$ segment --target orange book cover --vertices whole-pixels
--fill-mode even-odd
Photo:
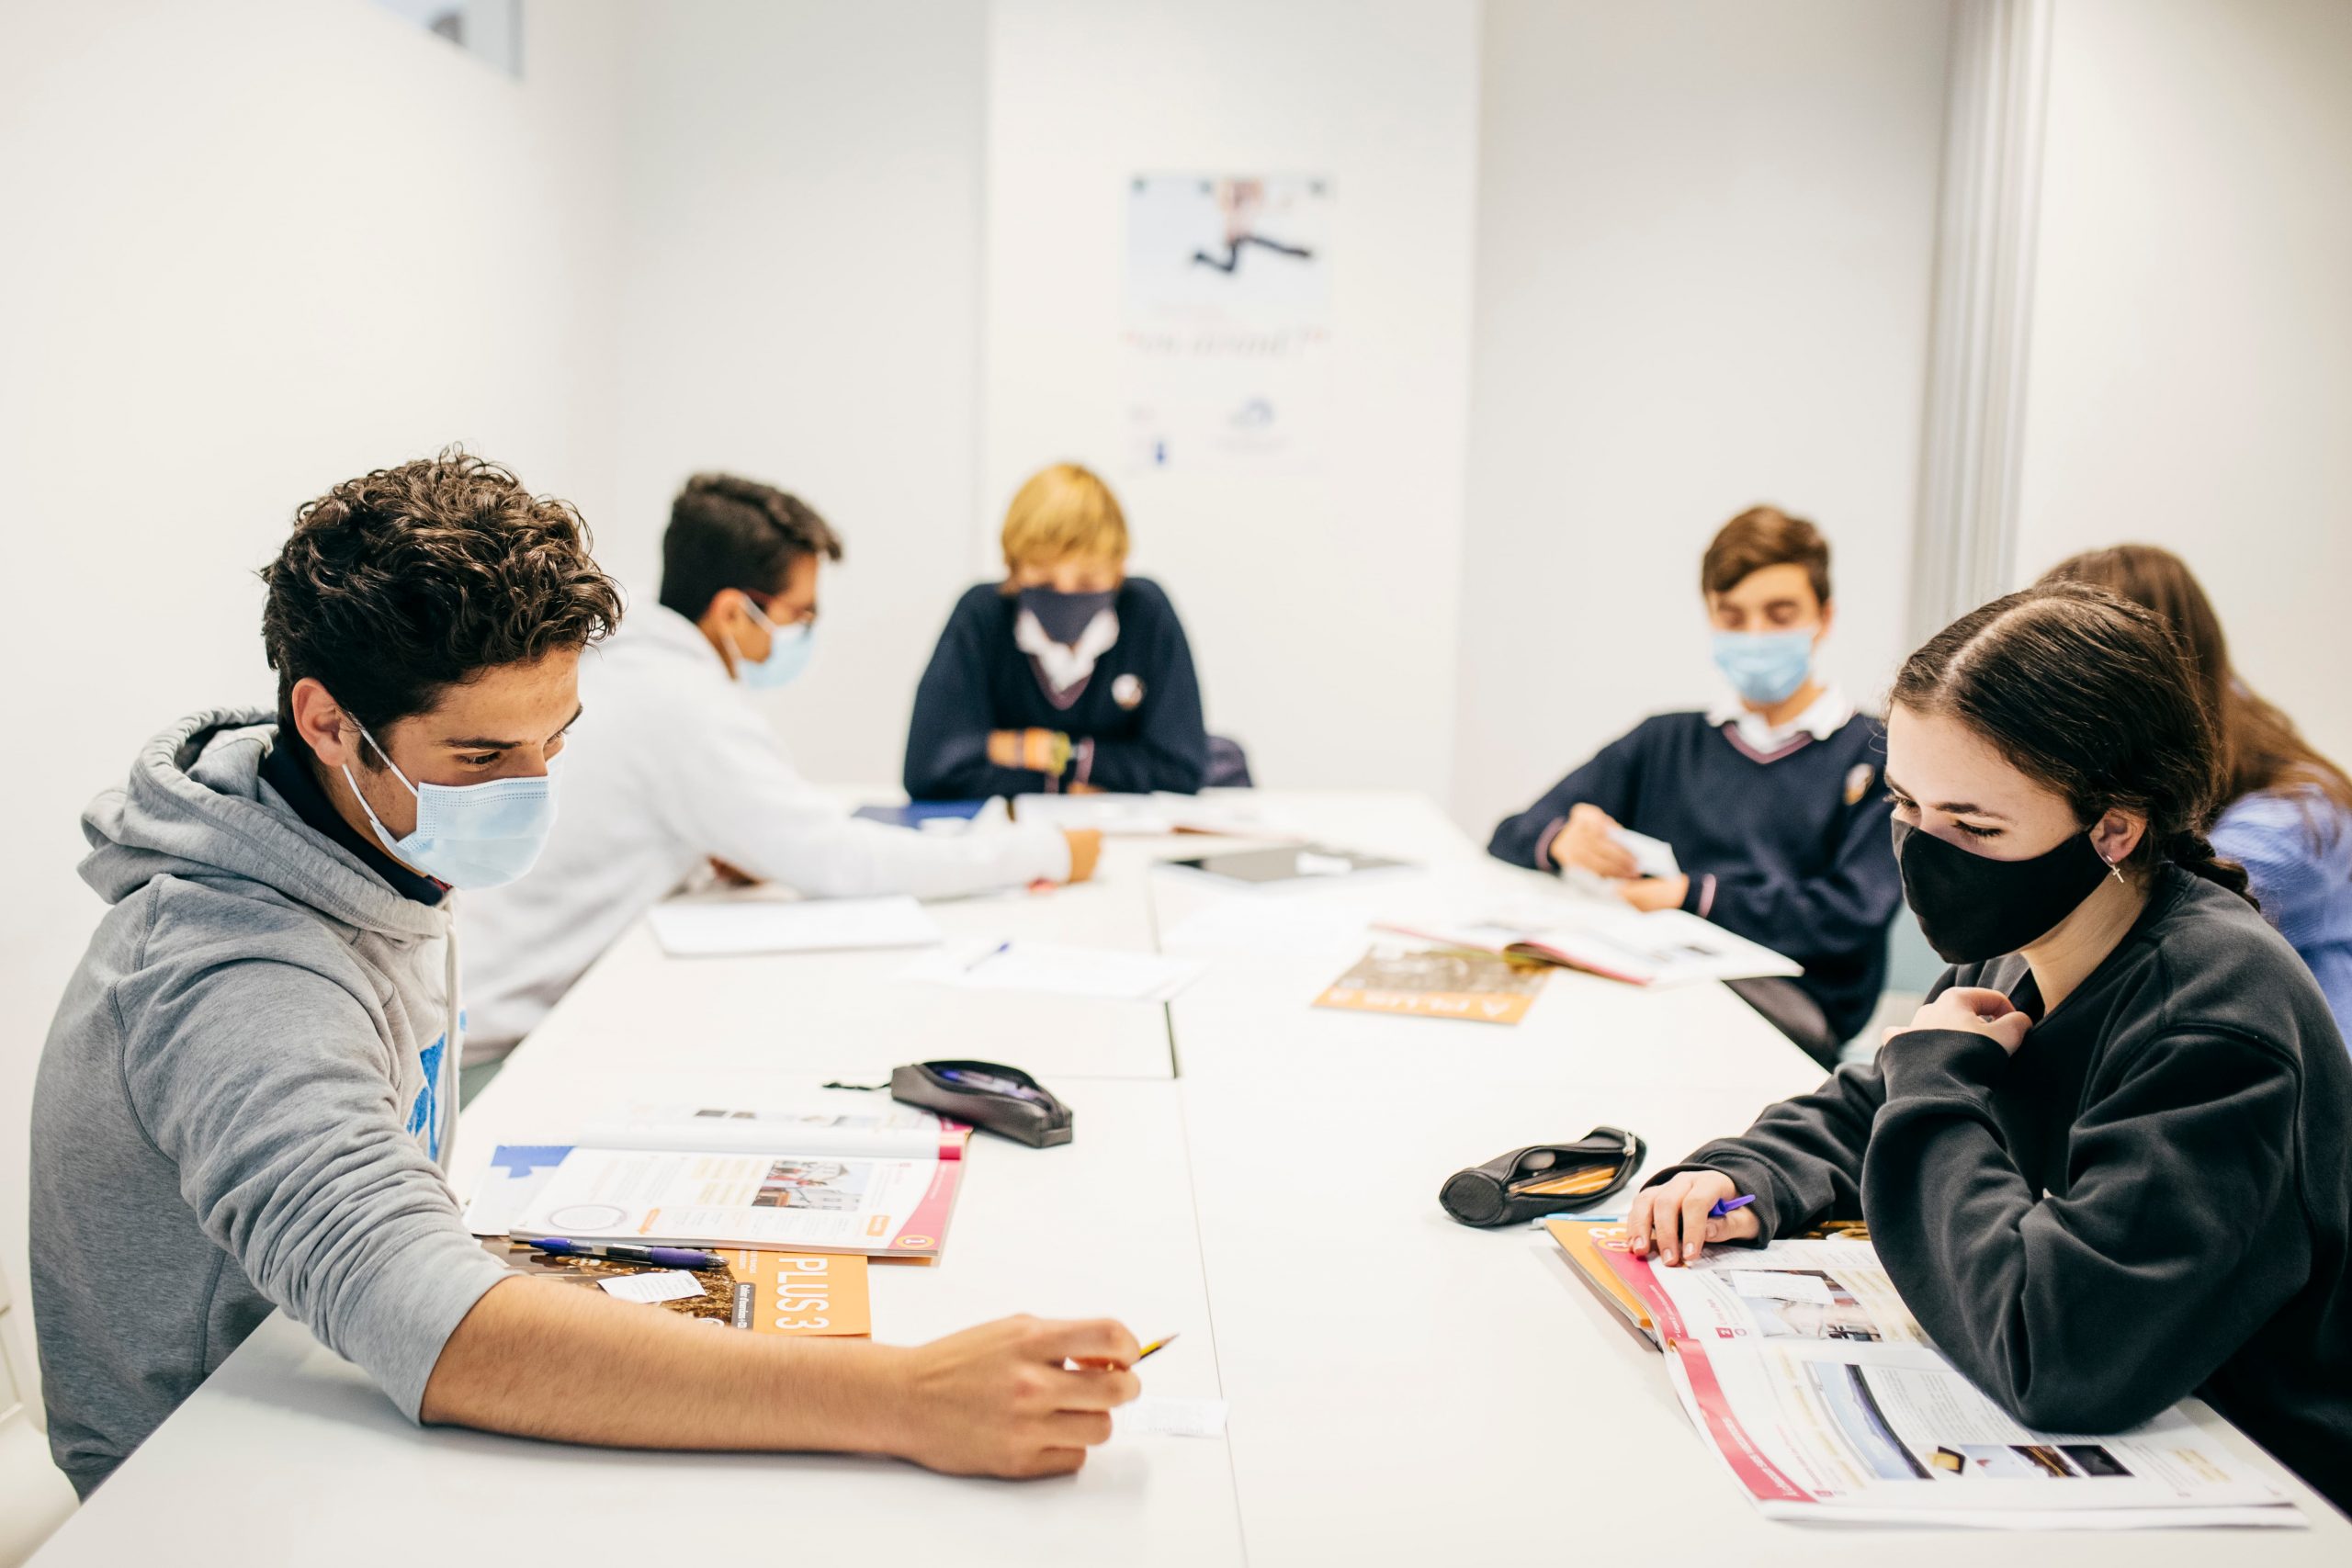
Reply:
[[[1514,963],[1498,955],[1467,949],[1394,950],[1375,948],[1325,990],[1313,1004],[1319,1007],[1513,1025],[1523,1019],[1551,971],[1546,967]]]
[[[1583,1221],[1562,1218],[1545,1220],[1545,1228],[1563,1251],[1575,1272],[1618,1317],[1653,1347],[1656,1343],[1655,1325],[1645,1305],[1600,1255],[1604,1247],[1623,1247],[1625,1232],[1623,1224]]]
[[[725,1269],[690,1271],[705,1289],[700,1296],[685,1296],[659,1303],[664,1310],[768,1336],[865,1337],[871,1334],[868,1258],[858,1254],[801,1254],[719,1247]],[[599,1280],[651,1271],[645,1265],[594,1258],[538,1254],[522,1244],[485,1239],[484,1247],[520,1272],[594,1288]],[[927,1258],[902,1261],[933,1262]]]

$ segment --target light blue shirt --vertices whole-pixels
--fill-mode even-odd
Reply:
[[[2352,816],[2315,789],[2303,787],[2245,795],[2224,809],[2211,836],[2218,853],[2245,866],[2266,917],[2305,961],[2326,997],[2342,1034],[2352,1034]]]

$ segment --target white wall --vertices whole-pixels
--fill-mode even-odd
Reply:
[[[1245,741],[1261,784],[1445,788],[1453,694],[1476,155],[1478,7],[1469,0],[995,0],[989,28],[983,431],[971,565],[989,563],[1004,505],[1023,476],[1046,462],[1070,457],[1100,468],[1120,494],[1136,537],[1135,569],[1162,581],[1182,614],[1200,666],[1210,728]],[[1335,439],[1325,472],[1239,480],[1180,469],[1130,473],[1118,359],[1125,181],[1136,173],[1329,174],[1336,182],[1333,274]]]
[[[912,693],[954,594],[971,580],[986,6],[970,0],[899,0],[885,6],[828,0],[695,0],[632,8],[616,111],[625,145],[619,298],[616,505],[599,527],[600,554],[650,604],[659,583],[659,538],[678,484],[696,469],[726,468],[799,492],[845,536],[847,559],[823,581],[818,654],[806,678],[763,699],[804,769],[829,781],[894,784],[899,775]]]
[[[2021,581],[2077,549],[2134,539],[2166,545],[2188,560],[2215,600],[2242,671],[2339,761],[2352,760],[2352,698],[2331,639],[2352,569],[2352,8],[2335,0],[2060,0],[2053,23],[2017,566]]]
[[[40,1046],[62,985],[102,909],[75,876],[78,812],[94,793],[123,779],[136,746],[176,716],[209,705],[267,702],[254,570],[281,541],[296,505],[340,479],[462,438],[599,516],[609,491],[609,135],[598,107],[609,95],[611,30],[604,5],[536,7],[527,79],[519,83],[368,4],[289,0],[194,7],[160,0],[79,0],[72,6],[11,6],[0,66],[0,499],[11,597],[0,627],[8,765],[0,769],[0,820],[11,893],[0,905],[0,1264],[25,1300],[25,1111]]]
[[[1752,7],[1679,0],[1491,0],[1487,10],[1469,497],[1452,803],[1457,820],[1480,834],[1647,712],[1702,705],[1714,694],[1697,584],[1699,555],[1716,526],[1751,502],[1773,502],[1815,520],[1833,541],[1839,625],[1826,661],[1863,700],[1882,691],[1899,655],[1925,374],[1948,18],[1943,4],[1816,0]]]

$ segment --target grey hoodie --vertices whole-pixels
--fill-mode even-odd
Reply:
[[[33,1111],[31,1215],[34,1302],[53,1458],[83,1495],[101,1482],[276,1306],[370,1373],[412,1420],[447,1337],[504,1269],[469,1237],[442,1171],[455,1122],[455,1064],[462,1040],[450,911],[407,899],[301,819],[258,773],[277,730],[266,713],[209,712],[184,720],[146,745],[124,787],[103,793],[85,812],[84,878],[110,904],[59,1007],[39,1069]]]

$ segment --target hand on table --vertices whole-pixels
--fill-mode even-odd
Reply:
[[[2016,1006],[2005,993],[1985,987],[1953,987],[1921,1007],[1908,1026],[1891,1026],[1883,1031],[1883,1044],[1911,1030],[1955,1030],[1981,1034],[1996,1041],[2012,1056],[2022,1044],[2033,1021]]]
[[[1618,895],[1633,908],[1646,912],[1680,908],[1687,896],[1690,879],[1686,874],[1665,877],[1643,877],[1619,880],[1612,884]]]
[[[1035,728],[1022,729],[1002,729],[990,732],[988,749],[989,759],[996,766],[1024,769],[1058,776],[1068,765],[1071,749],[1069,738],[1064,733]]]
[[[1087,1448],[1105,1441],[1111,1433],[1110,1410],[1136,1397],[1141,1385],[1130,1368],[1141,1348],[1132,1335],[1114,1320],[1046,1321],[1024,1315],[1000,1320],[898,1352],[895,1420],[886,1437],[888,1450],[942,1472],[1020,1478],[1072,1472],[1084,1464]]]
[[[757,885],[760,879],[718,857],[708,857],[708,864],[719,883],[729,887],[744,887]]]
[[[1629,1206],[1625,1228],[1629,1248],[1637,1258],[1652,1255],[1669,1267],[1694,1260],[1708,1243],[1751,1239],[1758,1235],[1758,1224],[1751,1205],[1717,1219],[1707,1213],[1716,1202],[1739,1196],[1737,1187],[1728,1176],[1708,1168],[1683,1172],[1658,1185],[1637,1191]]]
[[[1559,867],[1576,866],[1607,878],[1619,879],[1635,877],[1638,868],[1634,853],[1610,835],[1619,825],[1597,806],[1582,802],[1572,807],[1566,824],[1550,842],[1549,856]]]

